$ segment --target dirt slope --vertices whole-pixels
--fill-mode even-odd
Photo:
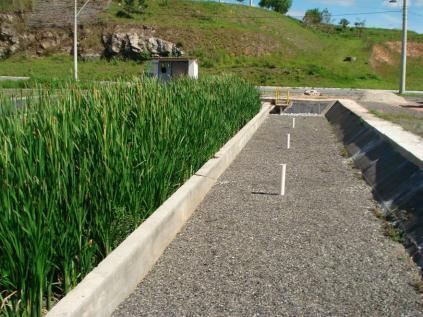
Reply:
[[[67,0],[35,0],[33,7],[33,11],[28,14],[26,18],[26,22],[29,27],[50,27],[59,26],[61,27],[71,25],[74,20],[74,2]],[[79,16],[79,20],[82,24],[95,22],[99,20],[99,14],[103,12],[105,8],[109,5],[112,0],[91,0],[86,6]],[[85,2],[85,0],[78,0],[80,8]]]

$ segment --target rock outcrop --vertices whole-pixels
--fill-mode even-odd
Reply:
[[[110,58],[114,57],[127,59],[140,60],[148,58],[152,56],[179,56],[184,55],[182,51],[176,44],[154,36],[155,30],[149,26],[130,25],[112,26],[104,27],[104,25],[91,25],[86,27],[80,27],[78,34],[78,53],[82,59],[88,60],[97,59],[103,57]],[[24,51],[27,55],[42,56],[56,53],[63,54],[72,54],[73,38],[73,33],[70,27],[41,28],[37,28],[29,30],[25,26],[25,17],[14,14],[0,14],[0,59],[8,57],[20,51]]]
[[[0,14],[0,59],[7,57],[17,52],[20,48],[25,47],[28,43],[32,41],[34,37],[30,34],[26,32],[18,32],[17,28],[16,26],[20,24],[20,17],[16,15],[10,14]]]
[[[153,36],[154,30],[148,27],[143,27],[141,28],[122,29],[120,28],[102,36],[103,44],[105,48],[104,55],[107,57],[120,57],[137,60],[156,55],[161,56],[179,56],[183,55],[183,51],[173,43]]]

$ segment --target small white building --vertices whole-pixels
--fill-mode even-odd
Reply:
[[[173,58],[169,57],[170,58],[160,58],[154,59],[150,61],[147,70],[147,74],[153,77],[157,77],[164,80],[167,80],[181,76],[187,76],[191,78],[198,79],[198,70],[199,72],[198,61],[195,59],[183,58],[177,57]]]

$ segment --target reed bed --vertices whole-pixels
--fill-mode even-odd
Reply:
[[[236,77],[222,76],[196,80],[183,79],[164,84],[152,79],[135,80],[129,83],[119,83],[112,85],[94,85],[82,88],[69,83],[51,95],[47,90],[38,90],[36,98],[30,99],[25,107],[16,108],[9,99],[1,98],[0,127],[0,315],[11,316],[40,316],[69,291],[206,161],[232,136],[259,111],[259,95],[253,86]]]

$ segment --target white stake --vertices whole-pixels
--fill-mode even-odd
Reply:
[[[290,149],[290,133],[288,133],[287,136],[287,149]]]
[[[295,128],[295,118],[293,118],[292,127]]]
[[[279,164],[282,166],[281,181],[280,195],[283,196],[285,195],[285,184],[286,168],[286,164]]]

